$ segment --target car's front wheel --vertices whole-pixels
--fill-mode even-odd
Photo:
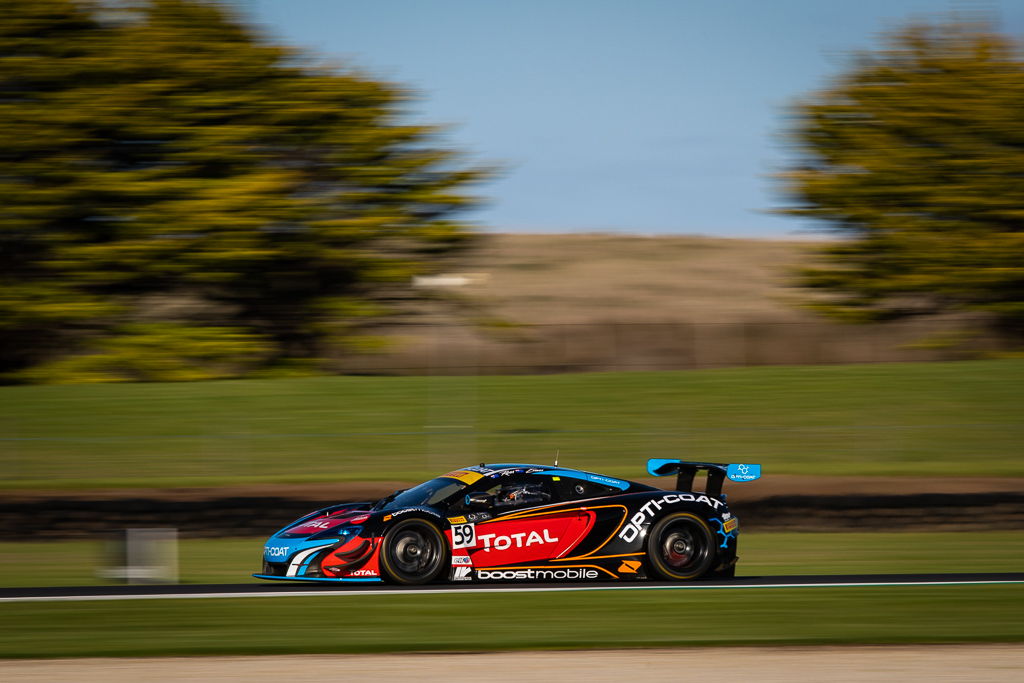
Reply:
[[[380,554],[381,568],[386,578],[396,583],[405,584],[426,584],[436,579],[445,567],[446,545],[444,537],[438,527],[428,520],[412,518],[400,521],[388,530],[384,537]]]
[[[653,525],[648,535],[647,546],[647,557],[654,574],[669,580],[687,580],[697,578],[708,572],[715,560],[714,536],[708,524],[694,513],[678,512],[666,516]]]

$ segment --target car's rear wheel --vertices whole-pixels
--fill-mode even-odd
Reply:
[[[405,584],[425,584],[437,579],[444,568],[447,555],[446,543],[440,530],[432,522],[422,519],[410,518],[398,522],[385,534],[380,555],[381,567],[386,578],[396,583]]]
[[[647,543],[647,557],[653,573],[662,578],[670,580],[687,580],[697,578],[708,572],[715,560],[714,539],[712,531],[706,522],[695,514],[684,512],[677,512],[666,516],[653,525],[649,533]]]

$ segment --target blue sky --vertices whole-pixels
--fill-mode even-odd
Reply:
[[[469,153],[473,159],[501,164],[504,174],[478,189],[490,202],[467,217],[491,230],[506,232],[608,232],[772,237],[806,235],[809,225],[765,212],[781,203],[768,176],[783,163],[787,155],[781,139],[787,105],[843,69],[850,51],[878,46],[877,36],[911,18],[946,16],[951,12],[987,12],[1004,32],[1024,35],[1024,4],[1016,0],[495,0],[235,0],[244,13],[273,38],[416,90],[422,98],[413,104],[413,120],[451,125],[444,142]]]

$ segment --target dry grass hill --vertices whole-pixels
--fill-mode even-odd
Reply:
[[[545,324],[608,322],[694,322],[709,323],[760,320],[789,321],[812,319],[793,305],[799,294],[787,284],[788,271],[806,259],[810,245],[806,242],[679,236],[654,237],[592,234],[504,234],[489,236],[467,266],[484,276],[481,282],[464,287],[467,294],[484,302],[497,316],[524,323]]]
[[[731,239],[694,236],[637,236],[602,234],[496,234],[485,236],[478,248],[449,273],[419,282],[436,295],[439,304],[410,319],[379,331],[391,341],[384,352],[340,360],[339,370],[352,372],[477,374],[639,369],[674,369],[744,365],[923,360],[962,357],[966,350],[921,343],[952,330],[950,321],[926,321],[857,327],[823,320],[800,306],[808,295],[792,285],[793,270],[808,261],[818,243],[794,240]]]

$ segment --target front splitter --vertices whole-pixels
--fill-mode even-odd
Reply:
[[[255,578],[278,581],[307,582],[330,583],[383,583],[382,578],[332,578],[292,577],[257,574],[251,574]]]

